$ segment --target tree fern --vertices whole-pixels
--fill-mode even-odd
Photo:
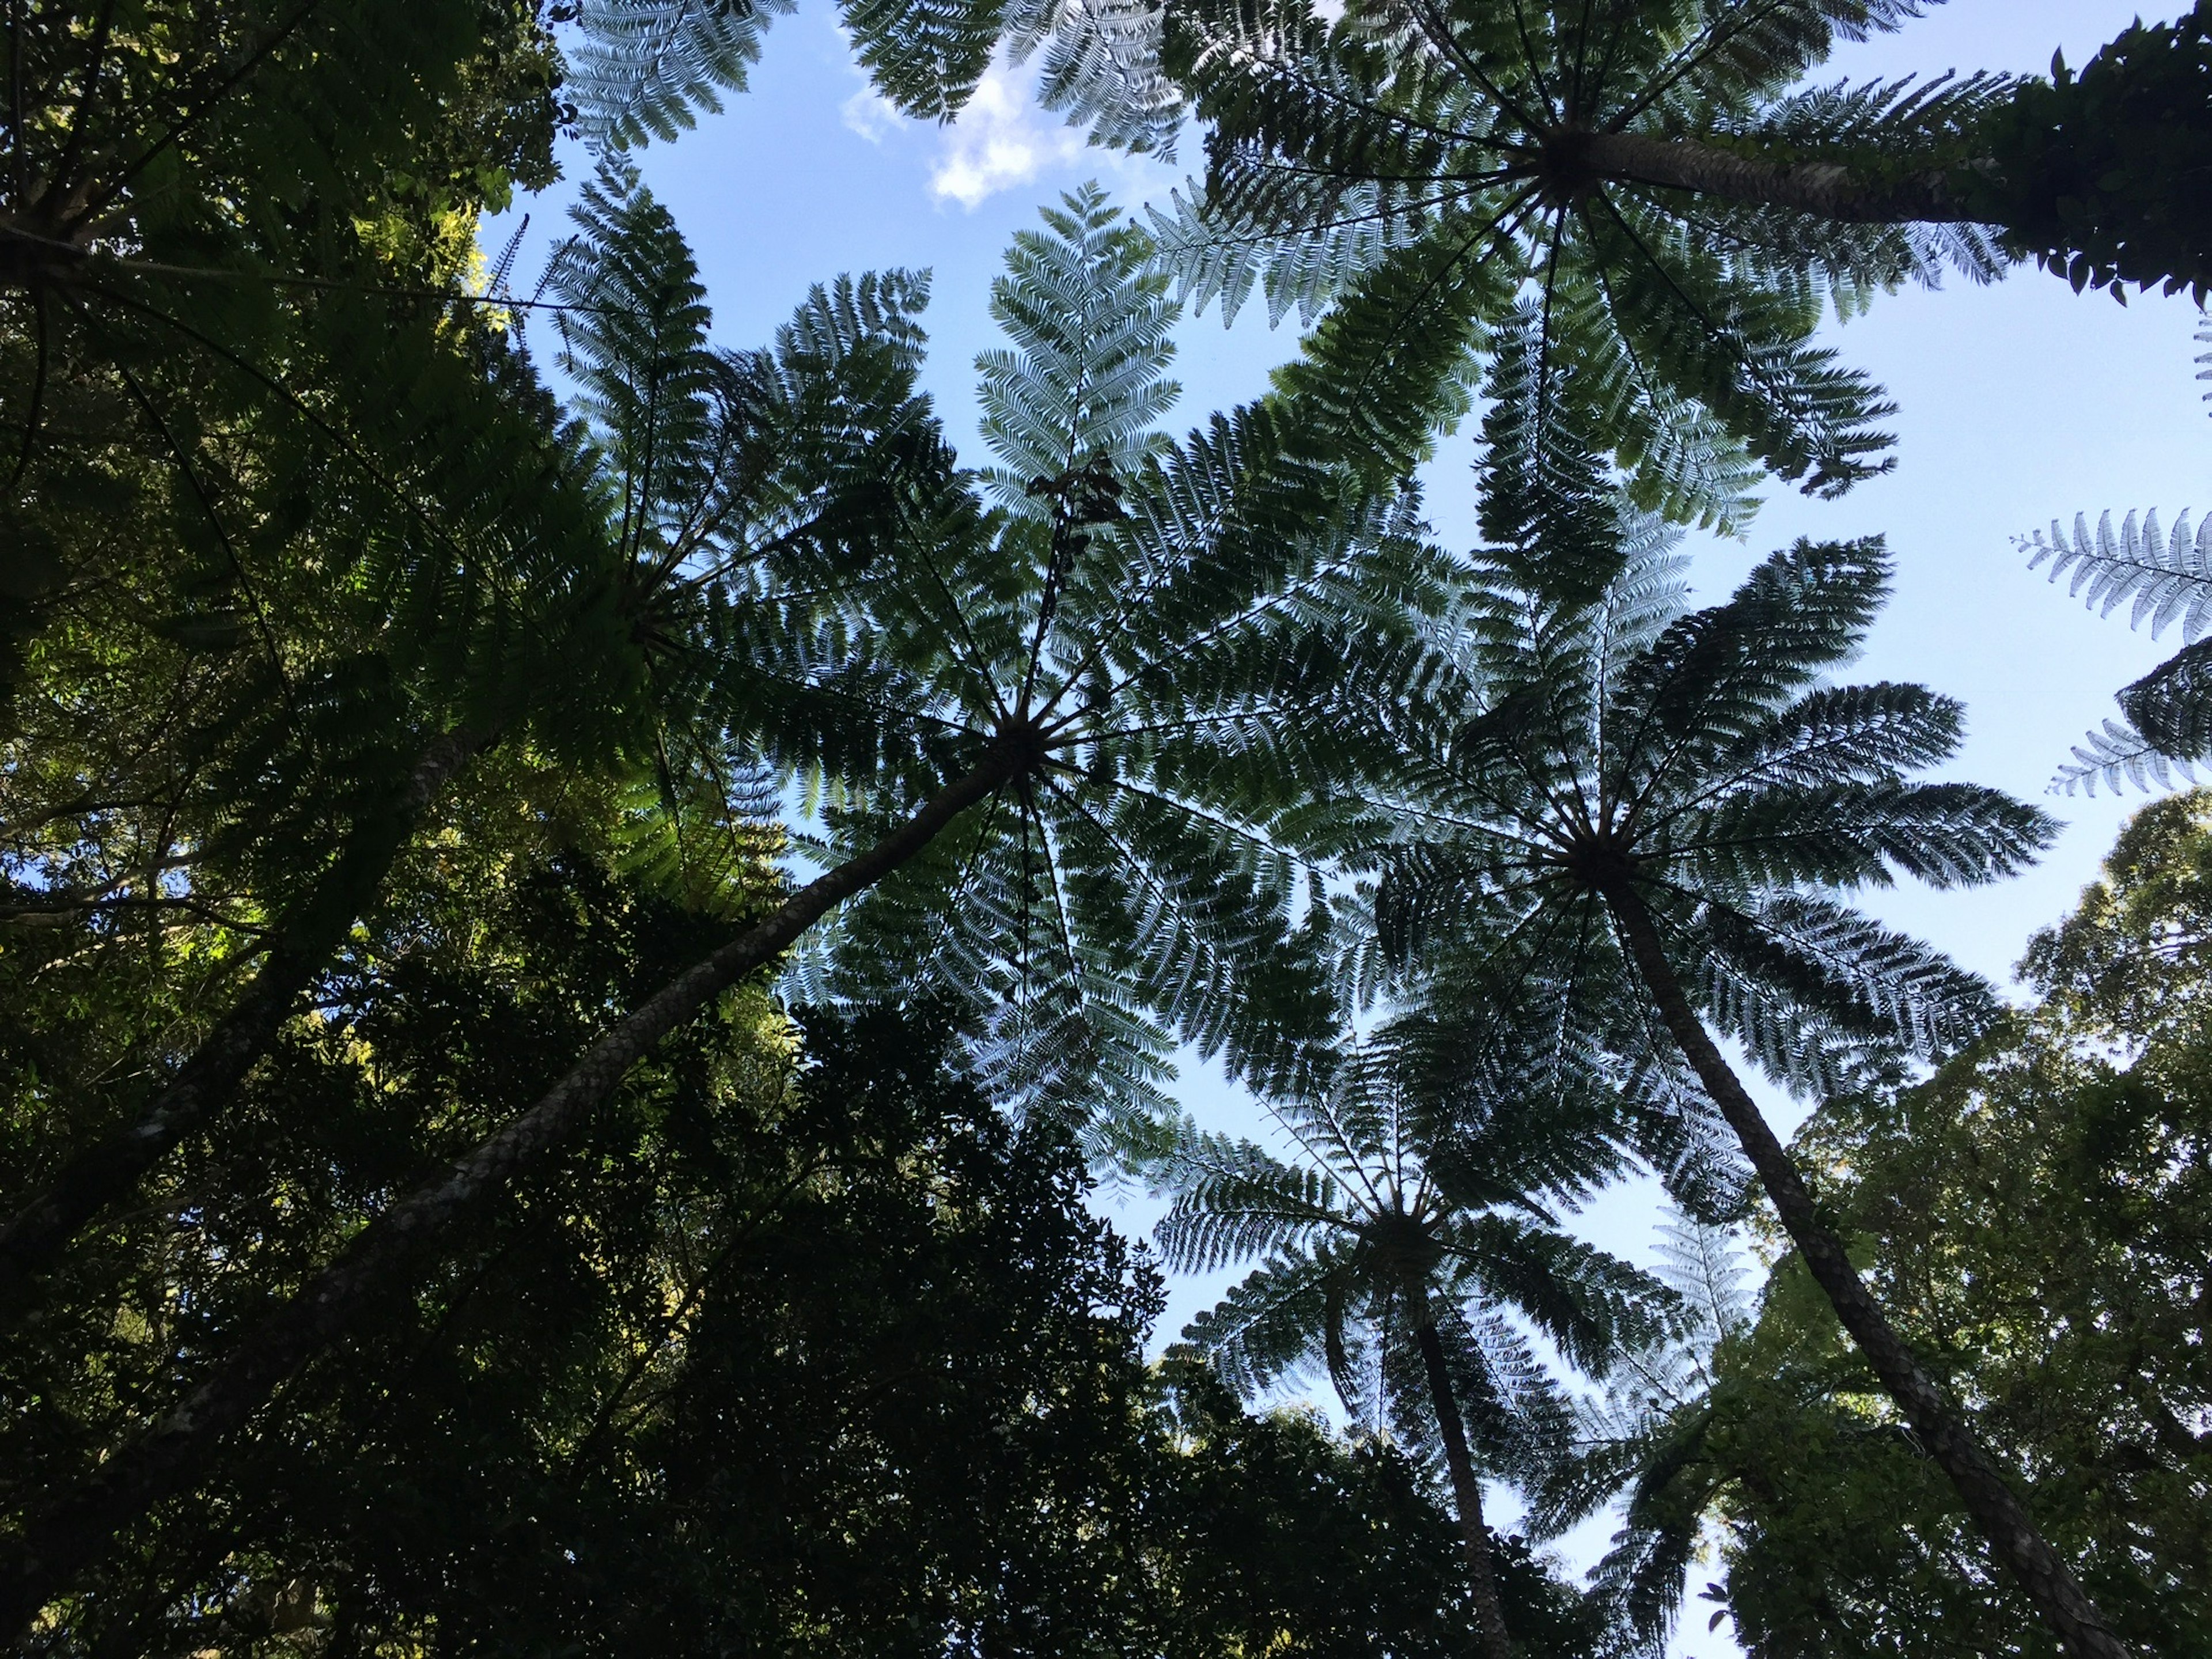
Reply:
[[[1000,469],[979,480],[962,472],[910,395],[909,328],[840,368],[889,358],[889,379],[817,385],[821,328],[870,309],[864,284],[815,298],[775,351],[725,365],[751,392],[693,421],[689,377],[665,372],[697,321],[672,244],[653,234],[668,269],[635,289],[666,297],[684,326],[571,330],[568,343],[647,341],[655,362],[582,362],[594,451],[633,459],[659,453],[647,433],[718,433],[763,459],[744,495],[699,536],[672,537],[654,509],[609,587],[650,653],[648,705],[702,772],[763,787],[756,761],[819,802],[821,872],[786,895],[762,894],[723,942],[616,1018],[526,1109],[387,1207],[198,1378],[157,1427],[40,1507],[39,1553],[0,1553],[0,1620],[28,1617],[149,1504],[185,1486],[297,1369],[422,1273],[459,1230],[568,1143],[632,1066],[726,989],[769,969],[815,924],[838,912],[830,973],[843,995],[880,1001],[921,994],[957,1010],[982,1059],[1115,1146],[1148,1148],[1161,1032],[1193,1040],[1259,1082],[1312,1073],[1336,1014],[1326,970],[1329,899],[1304,870],[1370,834],[1363,778],[1395,763],[1370,712],[1403,698],[1415,603],[1438,592],[1442,575],[1403,513],[1316,461],[1293,404],[1262,404],[1170,446],[1152,434],[1171,310],[1146,254],[1091,188],[1018,247],[994,300],[1024,351],[985,361]],[[603,474],[608,512],[635,525],[656,490]],[[609,196],[586,218],[653,228]],[[871,511],[841,512],[856,478]],[[1317,641],[1307,625],[1326,614],[1339,631]],[[839,413],[822,446],[815,408]]]
[[[1683,611],[1664,541],[1620,534],[1609,550],[1586,514],[1558,539],[1540,521],[1520,540],[1477,553],[1455,647],[1462,678],[1436,682],[1437,708],[1411,718],[1429,769],[1401,799],[1403,829],[1378,852],[1377,920],[1385,950],[1439,998],[1462,975],[1472,1000],[1488,1001],[1500,958],[1520,976],[1515,994],[1565,1004],[1555,1024],[1579,1018],[1662,1073],[1686,1068],[1732,1131],[1811,1274],[2054,1631],[2081,1653],[2116,1652],[2095,1607],[2040,1535],[1974,1434],[1873,1301],[1792,1159],[1713,1039],[1714,1028],[1736,1038],[1766,1073],[1793,1090],[1826,1092],[1911,1058],[1936,1057],[1972,1038],[1995,1010],[1990,989],[1926,947],[1848,908],[1835,896],[1908,874],[1938,886],[1984,882],[2018,869],[2049,842],[2045,816],[1993,790],[1913,777],[1956,747],[1960,711],[1916,686],[1832,687],[1825,676],[1852,656],[1887,592],[1887,560],[1878,542],[1796,545],[1770,556],[1720,605]],[[1492,491],[1528,474],[1492,465]],[[1501,496],[1499,523],[1530,521]]]
[[[1445,1463],[1455,1492],[1488,1653],[1507,1653],[1476,1467],[1525,1482],[1537,1478],[1563,1447],[1571,1407],[1528,1337],[1534,1327],[1573,1363],[1601,1371],[1659,1330],[1667,1297],[1656,1281],[1559,1231],[1551,1206],[1577,1199],[1620,1161],[1620,1121],[1601,1084],[1563,1101],[1547,1088],[1552,1066],[1540,1042],[1501,1044],[1480,1084],[1455,1077],[1442,1097],[1427,1090],[1444,1079],[1423,1043],[1389,1041],[1346,1052],[1322,1089],[1275,1097],[1271,1114],[1295,1151],[1288,1163],[1254,1144],[1186,1130],[1162,1168],[1176,1198],[1157,1235],[1170,1266],[1203,1272],[1254,1260],[1260,1265],[1183,1333],[1238,1389],[1251,1395],[1306,1370],[1325,1370],[1349,1412]]]
[[[1175,447],[1155,427],[1176,392],[1165,375],[1173,309],[1144,239],[1087,191],[1018,239],[992,302],[1009,343],[978,358],[989,468],[982,501],[940,504],[900,568],[860,582],[798,566],[762,596],[759,644],[806,693],[845,699],[839,742],[872,732],[866,768],[818,748],[820,726],[754,737],[823,789],[825,858],[867,843],[963,746],[1036,722],[1048,764],[842,916],[830,939],[848,995],[892,995],[918,975],[957,984],[1011,1075],[1072,1101],[1085,1073],[1066,1062],[1164,1021],[1137,1055],[1091,1074],[1127,1085],[1126,1131],[1160,1109],[1153,1083],[1166,1030],[1257,1077],[1302,1065],[1292,1034],[1328,1017],[1314,866],[1348,842],[1358,806],[1310,783],[1388,759],[1346,698],[1353,684],[1389,698],[1419,661],[1397,611],[1437,584],[1411,523],[1371,506],[1298,453],[1298,410],[1267,404],[1216,421]],[[811,620],[781,614],[784,594],[842,595]],[[1360,616],[1371,624],[1355,647],[1344,631]],[[1086,1042],[1086,1007],[1104,1023]]]
[[[1885,404],[1869,382],[1808,341],[1825,307],[1856,311],[1873,291],[1952,265],[1986,278],[2002,263],[1987,236],[1942,214],[1823,215],[1813,204],[1680,190],[1607,155],[1607,144],[1673,144],[1692,131],[1729,153],[1878,162],[1886,175],[1951,156],[2008,85],[1994,77],[1795,91],[1836,39],[1899,26],[1917,7],[1814,3],[1731,7],[1663,0],[1605,8],[1373,3],[1324,23],[1300,0],[1248,5],[1195,1],[1166,9],[1167,64],[1209,127],[1206,180],[1154,218],[1194,303],[1219,299],[1225,319],[1257,288],[1274,318],[1336,306],[1312,356],[1316,373],[1347,386],[1402,337],[1484,351],[1487,328],[1533,291],[1543,376],[1577,366],[1609,399],[1608,434],[1648,507],[1732,527],[1747,514],[1739,453],[1823,495],[1886,468]]]

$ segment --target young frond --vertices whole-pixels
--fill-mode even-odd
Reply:
[[[1102,188],[1092,183],[1066,197],[1063,207],[1043,210],[1047,230],[1018,232],[1004,274],[992,283],[991,313],[1012,344],[978,357],[984,439],[1005,470],[994,481],[1004,503],[1017,511],[1037,513],[1085,465],[1103,460],[1125,479],[1158,445],[1150,428],[1172,405],[1180,390],[1164,374],[1175,349],[1169,335],[1177,315],[1164,275],[1150,269],[1151,244],[1133,225],[1120,221]]]
[[[1662,1225],[1657,1275],[1680,1298],[1685,1340],[1707,1352],[1714,1344],[1748,1326],[1755,1305],[1747,1286],[1751,1272],[1732,1228],[1706,1223],[1678,1212]]]

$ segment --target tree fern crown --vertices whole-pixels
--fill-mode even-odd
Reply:
[[[1186,1131],[1164,1167],[1176,1197],[1157,1235],[1170,1266],[1198,1272],[1255,1260],[1260,1265],[1183,1334],[1248,1395],[1309,1368],[1326,1370],[1349,1412],[1419,1449],[1435,1447],[1434,1402],[1413,1337],[1426,1324],[1442,1337],[1470,1437],[1493,1472],[1527,1474],[1560,1449],[1568,1401],[1528,1337],[1533,1327],[1576,1364],[1604,1370],[1623,1345],[1650,1341],[1662,1326],[1670,1298],[1649,1276],[1572,1238],[1553,1213],[1620,1163],[1601,1115],[1550,1109],[1534,1047],[1519,1051],[1533,1068],[1508,1081],[1531,1086],[1431,1096],[1419,1058],[1387,1038],[1347,1050],[1323,1090],[1274,1098],[1270,1111],[1292,1155],[1288,1161],[1253,1143]]]
[[[914,382],[923,283],[894,272],[818,290],[770,350],[733,354],[710,348],[688,253],[636,183],[612,170],[586,196],[579,241],[557,275],[572,304],[561,339],[611,514],[625,526],[636,625],[658,640],[657,706],[678,712],[655,759],[675,799],[690,787],[713,802],[781,786],[804,811],[805,856],[830,866],[873,846],[937,792],[988,763],[1015,776],[815,935],[793,971],[810,998],[948,998],[964,1011],[978,1056],[1014,1099],[1054,1106],[1100,1102],[1126,1149],[1162,1120],[1168,1052],[1187,1041],[1261,1079],[1321,1066],[1335,1008],[1327,949],[1338,903],[1324,873],[1336,855],[1374,834],[1365,781],[1395,764],[1373,709],[1402,702],[1424,660],[1419,615],[1442,609],[1446,574],[1405,501],[1381,501],[1316,456],[1297,404],[1277,398],[1212,420],[1177,444],[1158,429],[1176,397],[1169,332],[1177,313],[1148,239],[1086,187],[1016,239],[991,300],[1006,342],[978,360],[988,468],[963,472]]]
[[[1737,526],[1753,505],[1742,486],[1753,463],[1825,496],[1887,468],[1887,404],[1871,383],[1811,338],[1826,307],[1848,314],[1878,290],[1953,264],[1985,279],[2002,264],[1990,240],[1973,226],[1850,222],[1668,182],[1649,155],[1694,136],[1700,157],[1778,164],[1876,161],[1883,175],[1940,163],[2005,86],[1995,78],[1800,89],[1835,41],[1893,27],[1920,9],[1900,0],[1629,0],[1605,6],[1465,0],[1362,0],[1327,21],[1302,0],[1187,0],[1166,9],[1166,64],[1209,125],[1205,179],[1153,218],[1190,298],[1232,315],[1256,289],[1273,317],[1322,315],[1302,372],[1340,392],[1348,420],[1389,380],[1447,419],[1437,392],[1467,353],[1487,354],[1499,321],[1525,300],[1537,318],[1541,383],[1578,371],[1644,505],[1673,517]]]
[[[1431,705],[1429,775],[1407,802],[1408,830],[1383,855],[1379,915],[1387,951],[1421,972],[1471,952],[1511,962],[1522,978],[1614,1010],[1644,1006],[1607,916],[1629,895],[1650,911],[1707,1018],[1741,1039],[1766,1070],[1793,1086],[1832,1089],[1860,1062],[1884,1053],[1929,1054],[1970,1036],[1990,1001],[1988,988],[1927,948],[1844,906],[1836,895],[1910,876],[1941,887],[1990,880],[2022,866],[2053,833],[2046,816],[1999,793],[1968,784],[1915,781],[1957,750],[1965,725],[1960,705],[1916,684],[1832,684],[1826,675],[1851,658],[1887,592],[1889,563],[1879,541],[1797,544],[1768,557],[1724,603],[1689,610],[1671,539],[1622,503],[1612,537],[1592,537],[1589,515],[1570,520],[1585,539],[1579,551],[1541,524],[1528,541],[1479,551],[1455,646],[1457,685]],[[1493,470],[1507,481],[1531,471],[1526,461]]]

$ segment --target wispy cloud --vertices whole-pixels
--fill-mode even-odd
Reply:
[[[954,200],[971,210],[994,193],[1033,181],[1048,167],[1071,164],[1084,157],[1088,150],[1081,135],[1060,118],[1038,109],[1032,95],[1034,70],[1013,70],[1000,60],[987,70],[961,115],[943,131],[942,151],[931,173],[931,191],[939,200]]]
[[[995,194],[1033,183],[1050,173],[1107,175],[1135,191],[1173,183],[1156,161],[1094,148],[1060,116],[1042,110],[1035,100],[1037,64],[1012,65],[1001,56],[994,59],[957,118],[943,125],[908,118],[865,81],[840,106],[843,125],[870,144],[928,155],[928,188],[934,199],[972,210]]]
[[[869,86],[864,86],[842,104],[841,110],[843,125],[871,143],[880,146],[887,137],[902,124],[902,118],[890,100]]]

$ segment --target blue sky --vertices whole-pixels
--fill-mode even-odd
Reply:
[[[1884,383],[1898,404],[1899,468],[1831,504],[1775,490],[1744,541],[1697,540],[1694,579],[1701,594],[1723,593],[1758,556],[1795,538],[1887,535],[1899,568],[1896,595],[1856,675],[1923,680],[1966,702],[1971,736],[1954,772],[2036,799],[2073,742],[2112,711],[2112,692],[2172,649],[2091,614],[2027,568],[2014,538],[2081,509],[2202,507],[2212,435],[2195,362],[2197,312],[2185,299],[2084,297],[2032,269],[1997,284],[1902,291],[1832,333],[1844,353]],[[1024,73],[995,69],[959,121],[942,127],[899,119],[870,94],[827,7],[811,0],[773,28],[750,90],[678,142],[644,151],[643,169],[697,250],[724,344],[762,342],[816,280],[874,267],[928,267],[934,274],[929,384],[963,448],[973,449],[972,360],[991,340],[986,291],[1009,236],[1062,191],[1096,177],[1130,209],[1164,197],[1197,161],[1194,147],[1174,167],[1098,152],[1030,104]],[[2137,15],[2128,0],[1952,0],[1902,32],[1841,52],[1820,78],[1869,78],[1960,70],[2041,71],[2058,47],[2076,64]],[[1878,894],[1870,907],[2002,981],[2031,933],[2067,908],[2138,797],[2049,799],[2067,829],[2040,869],[2002,886],[1969,894]],[[1180,334],[1184,423],[1253,395],[1296,343],[1254,307],[1226,331],[1216,314],[1185,319]],[[1471,450],[1464,438],[1446,445],[1426,476],[1431,519],[1448,543],[1472,540]],[[1602,1201],[1582,1219],[1592,1239],[1630,1255],[1647,1255],[1655,1212],[1650,1193],[1637,1188]],[[1251,1122],[1250,1106],[1197,1068],[1188,1079],[1190,1106],[1224,1128]],[[558,192],[529,208],[535,244],[561,229]],[[1178,1285],[1169,1331],[1219,1287]],[[1734,1654],[1725,1630],[1686,1636],[1684,1653]],[[1140,1231],[1152,1210],[1137,1200],[1120,1216]],[[1799,1109],[1776,1099],[1778,1127],[1794,1124]],[[1601,1528],[1575,1542],[1581,1553],[1602,1542]]]

